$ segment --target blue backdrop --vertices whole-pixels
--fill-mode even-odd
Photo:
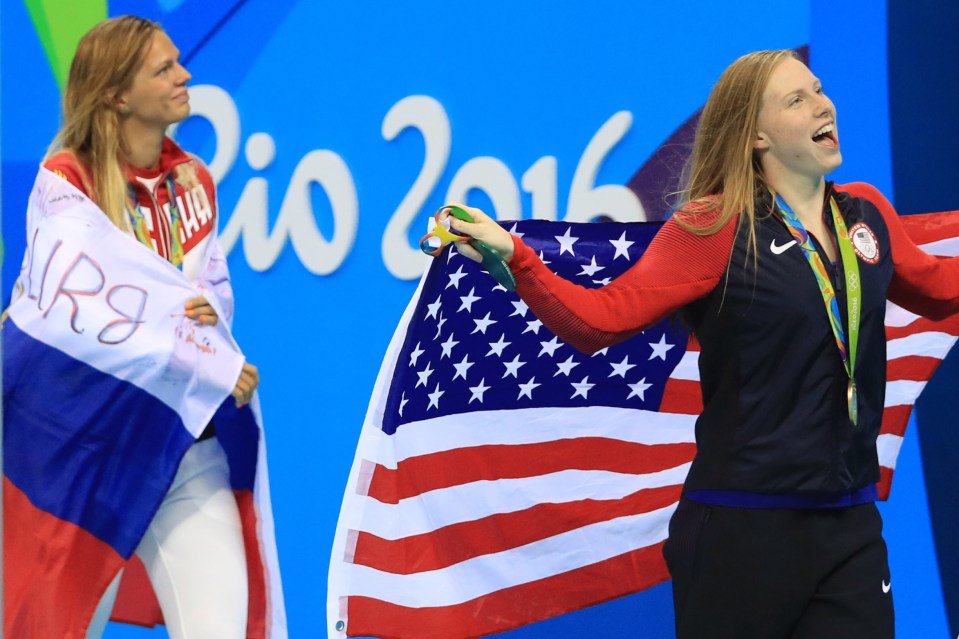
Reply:
[[[749,50],[809,46],[811,64],[837,105],[845,159],[836,181],[867,180],[894,197],[904,213],[958,207],[955,195],[930,202],[898,201],[914,178],[894,164],[890,149],[889,71],[914,41],[899,25],[919,29],[936,15],[887,22],[901,30],[887,35],[886,2],[798,0],[791,3],[739,2],[734,9],[703,0],[667,3],[607,0],[585,3],[413,0],[403,3],[267,0],[104,0],[83,3],[113,15],[135,13],[159,20],[177,43],[194,78],[193,115],[175,134],[180,142],[206,159],[219,181],[221,226],[237,293],[236,337],[260,370],[279,551],[292,638],[323,636],[327,565],[339,504],[380,359],[426,260],[415,249],[430,213],[453,195],[507,217],[565,218],[568,210],[586,216],[592,186],[625,184],[670,135],[701,107],[714,81],[729,62]],[[7,301],[23,250],[23,210],[36,167],[59,122],[59,89],[40,36],[45,24],[26,8],[45,6],[48,23],[72,19],[68,2],[3,0],[0,21],[0,149],[4,240],[3,295]],[[926,453],[926,465],[936,467],[931,514],[916,426],[906,435],[891,501],[883,507],[894,577],[900,637],[954,637],[959,626],[955,600],[958,558],[945,539],[952,503],[939,494],[947,483],[940,459]],[[671,591],[669,583],[630,597],[505,634],[517,638],[611,635],[672,638]],[[166,632],[110,625],[107,638],[164,637]],[[917,86],[939,87],[936,77],[912,73]],[[643,207],[623,207],[620,217],[635,219]],[[911,118],[908,136],[925,143]]]

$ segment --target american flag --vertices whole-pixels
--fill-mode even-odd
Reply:
[[[329,637],[452,639],[489,635],[635,592],[669,579],[660,551],[694,451],[694,422],[702,407],[698,379],[698,348],[676,321],[668,319],[620,344],[587,356],[569,347],[545,328],[515,294],[508,292],[472,262],[451,250],[432,262],[394,334],[375,387],[341,509],[330,565],[328,600]],[[659,228],[658,224],[584,224],[522,220],[510,226],[556,273],[590,288],[606,285],[637,259]],[[890,370],[886,415],[879,444],[885,494],[912,405],[924,384],[959,334],[959,320],[932,323],[891,307],[888,322]],[[959,254],[959,212],[903,218],[910,233],[932,253]]]
[[[917,316],[894,304],[887,302],[886,316],[887,358],[887,379],[884,411],[881,432],[877,443],[881,475],[879,490],[881,499],[888,499],[897,456],[915,403],[927,382],[959,336],[959,314],[943,320],[934,321]],[[959,256],[959,210],[950,212],[903,216],[901,220],[910,238],[927,253],[944,257]]]

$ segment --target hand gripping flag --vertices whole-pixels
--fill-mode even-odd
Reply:
[[[341,509],[329,568],[328,636],[458,639],[496,633],[641,590],[669,578],[660,551],[694,450],[694,420],[701,409],[696,346],[674,321],[664,321],[622,343],[589,356],[575,351],[544,328],[517,297],[455,251],[432,262],[402,318],[386,354],[362,430]],[[511,226],[557,273],[587,286],[604,286],[637,259],[658,229],[658,224],[580,224],[526,220]],[[888,408],[879,442],[885,495],[912,403],[959,333],[957,318],[933,323],[890,307]],[[959,212],[902,218],[910,235],[930,253],[959,254]]]
[[[31,195],[27,216],[27,249],[7,320],[3,323],[4,499],[4,629],[8,637],[84,637],[99,598],[120,569],[127,564],[172,481],[182,456],[211,419],[215,419],[218,437],[228,455],[233,486],[243,522],[250,582],[249,638],[285,638],[286,631],[267,480],[264,440],[257,411],[233,408],[230,394],[245,359],[228,331],[233,300],[224,258],[212,241],[201,276],[196,283],[114,226],[86,196],[48,170],[41,169]],[[134,565],[125,575],[118,606],[124,620],[151,625],[159,621],[151,591],[147,599],[122,593],[144,576]],[[204,294],[223,320],[214,327],[201,326],[183,316],[184,301]]]

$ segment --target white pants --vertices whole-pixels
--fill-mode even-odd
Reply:
[[[235,498],[229,484],[229,471],[225,453],[215,437],[194,444],[185,454],[169,491],[135,552],[144,563],[161,608],[170,639],[242,639],[246,634],[248,595],[247,569],[239,514]],[[99,604],[86,639],[98,639],[102,636],[117,594],[121,573],[110,586]]]

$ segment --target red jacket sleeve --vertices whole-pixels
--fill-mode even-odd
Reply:
[[[854,183],[843,186],[843,190],[854,196],[866,198],[878,208],[888,228],[894,271],[888,294],[888,299],[912,312],[934,320],[942,319],[959,311],[959,257],[947,258],[929,255],[920,249],[906,233],[894,208],[878,189],[866,183]]]
[[[86,169],[73,154],[65,151],[61,151],[48,159],[43,166],[69,182],[79,190],[89,197],[91,196],[92,188],[92,181]]]
[[[706,295],[715,288],[723,276],[730,257],[738,217],[714,234],[705,236],[690,233],[671,218],[662,227],[638,262],[607,286],[595,290],[582,287],[552,273],[521,239],[514,237],[514,256],[509,263],[517,280],[517,292],[542,323],[562,339],[581,351],[590,353],[624,340],[652,325],[678,309]]]

